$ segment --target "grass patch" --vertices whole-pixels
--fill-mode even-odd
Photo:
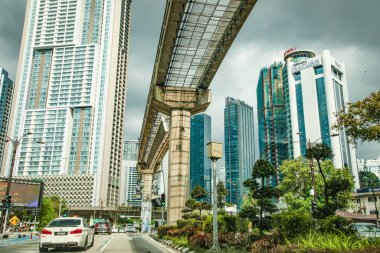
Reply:
[[[179,246],[189,247],[187,246],[189,246],[189,242],[187,238],[185,237],[179,237],[181,238],[167,236],[163,236],[163,239],[172,241],[174,243]]]
[[[380,240],[371,240],[364,238],[348,235],[341,233],[331,234],[327,234],[314,231],[311,231],[307,234],[302,236],[297,237],[291,241],[287,240],[286,243],[288,247],[296,246],[301,251],[307,252],[312,251],[322,251],[322,252],[327,250],[331,252],[339,252],[351,250],[373,248],[380,247]]]

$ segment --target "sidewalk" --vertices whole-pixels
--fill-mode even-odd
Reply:
[[[37,232],[12,232],[10,233],[5,233],[6,238],[5,239],[3,234],[0,234],[0,241],[11,239],[22,238],[26,238],[31,239],[32,236],[32,239],[36,239],[39,238],[39,233]]]

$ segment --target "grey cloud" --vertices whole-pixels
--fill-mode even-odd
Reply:
[[[0,66],[6,69],[9,73],[10,77],[14,80],[16,74],[18,59],[19,50],[21,41],[23,26],[25,12],[26,6],[26,0],[8,1],[1,1],[0,15],[1,19],[0,26]]]
[[[259,0],[254,9],[223,62],[211,85],[213,101],[206,113],[212,116],[213,139],[223,142],[223,119],[224,97],[230,96],[244,100],[256,109],[256,86],[260,69],[282,59],[282,53],[287,49],[294,46],[312,50],[319,54],[325,49],[329,49],[338,60],[345,63],[346,67],[350,100],[354,101],[366,97],[371,92],[380,89],[377,67],[380,56],[380,31],[378,27],[380,20],[378,13],[380,6],[380,0],[333,0],[306,1],[302,0]],[[131,28],[128,73],[126,119],[125,134],[129,137],[139,137],[142,119],[144,115],[146,98],[151,79],[166,1],[162,0],[134,0],[132,5]],[[1,2],[0,15],[0,65],[8,70],[14,78],[16,74],[18,52],[21,39],[26,0],[6,0]],[[358,146],[358,158],[375,159],[380,150],[378,143],[366,143]]]

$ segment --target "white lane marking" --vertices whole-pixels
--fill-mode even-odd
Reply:
[[[148,235],[144,237],[148,238],[155,243],[161,247],[164,248],[170,252],[175,253],[177,253],[177,251],[174,251],[167,246],[165,245],[163,245],[159,243],[153,239]]]
[[[109,244],[113,238],[112,236],[110,239],[109,237],[109,239],[106,243],[100,250],[102,253],[105,249]]]

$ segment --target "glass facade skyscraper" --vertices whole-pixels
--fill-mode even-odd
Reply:
[[[5,69],[1,68],[0,69],[0,166],[2,162],[4,157],[4,153],[5,143],[4,141],[7,135],[9,119],[11,109],[14,86],[14,85],[13,81],[8,77],[8,73]],[[0,169],[0,174],[2,171],[2,166]]]
[[[119,203],[124,204],[130,206],[141,206],[141,198],[136,198],[136,192],[138,180],[137,163],[137,157],[139,145],[139,140],[127,140],[124,142],[123,153],[123,157],[121,174],[120,178],[120,198]]]
[[[344,104],[348,102],[348,96],[345,65],[333,57],[328,50],[324,50],[321,56],[316,56],[313,52],[306,50],[296,50],[294,49],[284,55],[285,65],[283,70],[283,74],[286,115],[287,135],[289,142],[288,154],[290,159],[305,155],[308,141],[313,142],[322,142],[331,147],[334,155],[333,159],[333,163],[336,168],[341,168],[346,167],[350,169],[352,174],[355,178],[355,188],[359,187],[355,147],[349,143],[344,127],[337,131],[333,131],[332,127],[336,121],[335,113],[343,109]]]
[[[190,144],[190,191],[197,185],[199,185],[206,190],[208,194],[205,200],[211,203],[211,160],[207,156],[207,143],[211,142],[211,116],[204,114],[200,114],[191,117]]]
[[[252,177],[252,169],[255,161],[254,138],[254,131],[253,108],[243,101],[227,97],[224,112],[224,141],[225,145],[224,149],[225,157],[225,161],[226,187],[228,191],[227,202],[241,206],[244,194],[246,190],[243,184],[244,181]]]
[[[19,66],[12,119],[11,132],[12,138],[16,138],[28,132],[32,132],[31,140],[25,141],[21,144],[15,167],[15,176],[66,175],[93,175],[94,183],[92,197],[92,205],[99,205],[100,200],[108,206],[118,202],[119,188],[119,179],[122,156],[124,113],[126,90],[126,71],[129,31],[130,8],[131,0],[29,0],[27,4],[23,40],[20,51]],[[9,172],[10,158],[4,166]],[[35,140],[42,140],[45,145],[36,144]],[[11,151],[7,150],[8,158]]]
[[[260,158],[269,161],[276,169],[280,166],[282,161],[288,159],[288,144],[286,123],[285,102],[284,97],[283,76],[282,71],[283,67],[282,63],[275,63],[269,67],[265,67],[261,69],[256,91],[257,95],[258,128]],[[277,177],[274,177],[271,183],[276,184]]]

